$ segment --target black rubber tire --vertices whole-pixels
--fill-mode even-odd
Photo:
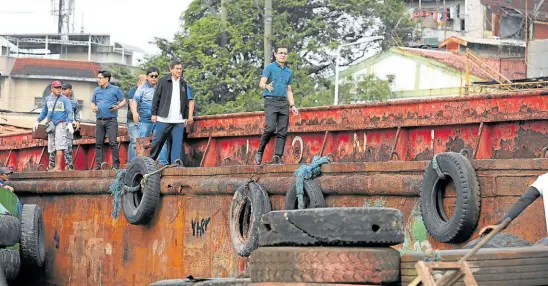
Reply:
[[[155,282],[150,284],[150,286],[191,286],[196,284],[197,282],[193,280],[189,279],[170,279],[166,280],[163,280]]]
[[[232,244],[235,251],[241,256],[249,256],[251,252],[258,248],[259,244],[259,222],[261,218],[266,212],[270,211],[270,202],[268,198],[265,198],[265,193],[261,186],[254,182],[250,182],[248,186],[250,186],[245,197],[245,185],[240,186],[236,191],[231,202],[231,211],[229,217],[229,226],[231,234]],[[244,233],[243,225],[247,221],[248,229],[247,233]],[[250,209],[248,212],[249,217],[245,218],[245,209],[249,205]]]
[[[316,208],[322,208],[326,207],[326,205],[322,190],[317,182],[313,180],[305,180],[303,185],[304,189],[304,194],[303,199],[305,203],[305,209]],[[298,201],[296,191],[296,184],[294,182],[287,192],[285,198],[285,210],[291,210],[298,209]]]
[[[15,250],[5,249],[0,249],[0,261],[2,268],[0,271],[4,270],[5,278],[9,281],[15,280],[18,276],[21,266],[21,259],[19,251]]]
[[[256,184],[256,185],[260,190],[263,196],[263,212],[266,213],[270,212],[272,209],[271,202],[268,193],[264,188],[264,187],[259,184]]]
[[[437,241],[448,243],[456,243],[463,242],[470,238],[478,223],[481,206],[481,197],[479,182],[475,172],[469,160],[461,154],[453,152],[440,153],[435,156],[440,170],[446,176],[440,180],[437,173],[433,166],[432,160],[426,169],[421,186],[420,196],[422,217],[429,234]],[[443,210],[442,199],[443,190],[445,186],[452,179],[456,188],[456,205],[454,213],[452,217],[448,218]]]
[[[281,211],[273,211],[263,216],[260,227],[260,246],[267,246],[323,245],[374,246],[388,246],[400,244],[404,241],[404,232],[403,215],[400,210],[389,208],[321,208],[312,209]]]
[[[194,285],[199,286],[246,286],[251,283],[251,280],[247,278],[215,278],[197,283]]]
[[[127,192],[122,196],[123,204],[123,212],[126,219],[130,224],[137,225],[144,225],[149,223],[152,219],[159,205],[160,199],[160,190],[161,174],[157,172],[156,174],[149,176],[145,186],[136,192]],[[131,187],[139,185],[144,175],[149,174],[160,169],[150,157],[136,157],[131,163],[126,172],[124,179],[124,184]]]
[[[20,237],[20,222],[18,218],[14,216],[7,214],[2,214],[0,217],[0,247],[12,246],[19,243]]]
[[[490,241],[485,244],[482,248],[503,248],[518,247],[522,247],[531,246],[530,242],[526,240],[510,234],[499,233],[494,236]],[[464,247],[466,249],[471,249],[475,247],[479,242],[483,240],[484,237],[480,237],[467,243]]]
[[[518,247],[514,248],[492,248],[480,249],[477,254],[470,258],[467,262],[472,271],[477,282],[481,285],[496,285],[491,283],[498,282],[498,285],[546,285],[546,283],[538,283],[542,278],[546,282],[548,278],[548,272],[544,271],[548,263],[548,248],[538,247]],[[401,267],[402,285],[406,285],[416,277],[417,273],[415,267],[415,263],[424,259],[424,253],[411,252],[402,256]],[[439,252],[440,261],[456,261],[463,257],[469,250],[461,249],[463,250],[443,250]]]
[[[45,234],[43,216],[40,207],[34,204],[25,204],[23,206],[21,218],[21,239],[20,243],[21,249],[21,257],[23,268],[27,270],[35,270],[40,268],[44,265],[46,253],[45,248]]]
[[[264,247],[257,250],[251,255],[249,267],[252,282],[310,282],[319,283],[357,283],[361,284],[395,282],[400,281],[400,255],[398,251],[389,247],[376,248],[372,247],[364,248],[332,247]]]

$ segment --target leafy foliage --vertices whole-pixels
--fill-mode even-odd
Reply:
[[[182,29],[171,42],[165,39],[156,39],[155,43],[162,52],[158,55],[148,58],[143,67],[154,65],[164,70],[171,59],[181,59],[184,63],[184,77],[192,87],[196,95],[196,104],[198,115],[262,110],[261,90],[258,85],[264,63],[263,54],[263,14],[264,0],[244,0],[230,1],[227,7],[229,18],[226,31],[228,40],[227,46],[221,47],[221,0],[194,0],[182,16]],[[332,74],[335,56],[334,51],[339,44],[354,42],[366,36],[382,36],[383,39],[360,45],[361,52],[356,52],[356,47],[342,50],[342,65],[347,65],[362,57],[366,51],[374,49],[379,51],[390,47],[393,43],[401,41],[398,29],[411,27],[412,23],[405,11],[405,4],[400,0],[275,0],[273,4],[273,31],[272,42],[273,46],[283,44],[289,47],[288,65],[294,72],[293,89],[297,106],[312,106],[333,104],[333,84],[325,78]],[[372,85],[383,91],[382,82],[369,77],[357,90],[373,90]],[[375,93],[374,98],[384,98]]]
[[[137,84],[137,77],[136,73],[132,72],[129,68],[123,65],[111,65],[110,68],[113,77],[117,82],[114,84],[121,88],[124,94],[127,94],[128,91]]]

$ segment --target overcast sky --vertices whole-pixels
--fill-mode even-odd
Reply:
[[[155,37],[163,37],[171,39],[174,33],[178,32],[180,25],[179,17],[192,0],[75,0],[74,32],[79,33],[83,22],[84,33],[110,34],[113,40],[140,47],[150,54],[158,51],[151,45],[147,43]],[[0,34],[34,33],[57,33],[57,18],[51,15],[52,5],[52,0],[0,0]],[[64,0],[67,4],[69,0]]]

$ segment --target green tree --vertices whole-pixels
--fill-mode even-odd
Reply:
[[[373,74],[369,74],[359,77],[352,81],[341,85],[339,90],[340,94],[340,104],[347,104],[376,101],[386,101],[390,96],[390,85],[393,81],[395,77],[390,77],[386,80],[381,79]]]
[[[115,85],[121,88],[124,94],[127,94],[128,91],[137,84],[137,75],[140,71],[137,73],[133,72],[127,67],[123,65],[111,65],[109,68],[115,81]]]
[[[171,59],[181,59],[184,63],[184,77],[192,87],[196,95],[198,114],[210,114],[262,110],[261,91],[258,84],[263,65],[263,35],[262,0],[246,0],[230,1],[228,7],[229,21],[227,27],[228,44],[221,48],[221,39],[220,0],[194,0],[190,5],[181,18],[182,28],[173,41],[156,38],[155,43],[161,51],[159,55],[148,58],[144,66],[155,65],[159,67],[167,66]],[[333,51],[339,44],[356,41],[365,36],[382,35],[384,40],[374,41],[361,46],[362,53],[350,48],[343,50],[343,65],[347,65],[362,57],[366,51],[371,49],[382,50],[401,40],[397,29],[410,27],[411,23],[401,0],[279,0],[273,2],[273,46],[281,44],[288,45],[290,52],[287,65],[294,71],[293,86],[297,106],[313,106],[331,104],[333,100],[332,83],[325,78],[332,73],[334,61]]]

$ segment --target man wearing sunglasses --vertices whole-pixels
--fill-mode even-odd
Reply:
[[[137,91],[131,104],[131,108],[133,116],[133,122],[138,124],[138,137],[147,137],[151,135],[154,129],[155,123],[151,121],[152,113],[152,102],[158,81],[159,77],[159,69],[156,67],[149,67],[146,72],[146,81]],[[159,158],[159,162],[162,166],[168,164],[167,153],[167,144],[163,145]]]
[[[74,117],[73,118],[73,123],[72,123],[74,131],[79,130],[81,117],[79,104],[77,100],[73,97],[73,88],[71,84],[67,83],[62,85],[62,95],[69,99],[71,103],[72,108]],[[67,134],[68,136],[69,144],[67,145],[67,149],[64,153],[65,163],[65,170],[73,170],[74,168],[72,161],[73,155],[73,150],[72,146],[73,134]],[[54,169],[55,165],[55,153],[51,153],[49,159],[49,163],[48,170]]]
[[[264,70],[259,85],[263,90],[265,117],[265,128],[255,158],[255,164],[260,165],[262,161],[263,153],[272,136],[276,135],[275,151],[272,160],[272,164],[283,164],[282,156],[283,155],[289,120],[289,110],[291,110],[295,116],[298,115],[298,110],[295,106],[291,87],[292,81],[292,71],[288,68],[286,64],[289,49],[285,46],[277,46],[274,54],[276,61],[267,66]]]

